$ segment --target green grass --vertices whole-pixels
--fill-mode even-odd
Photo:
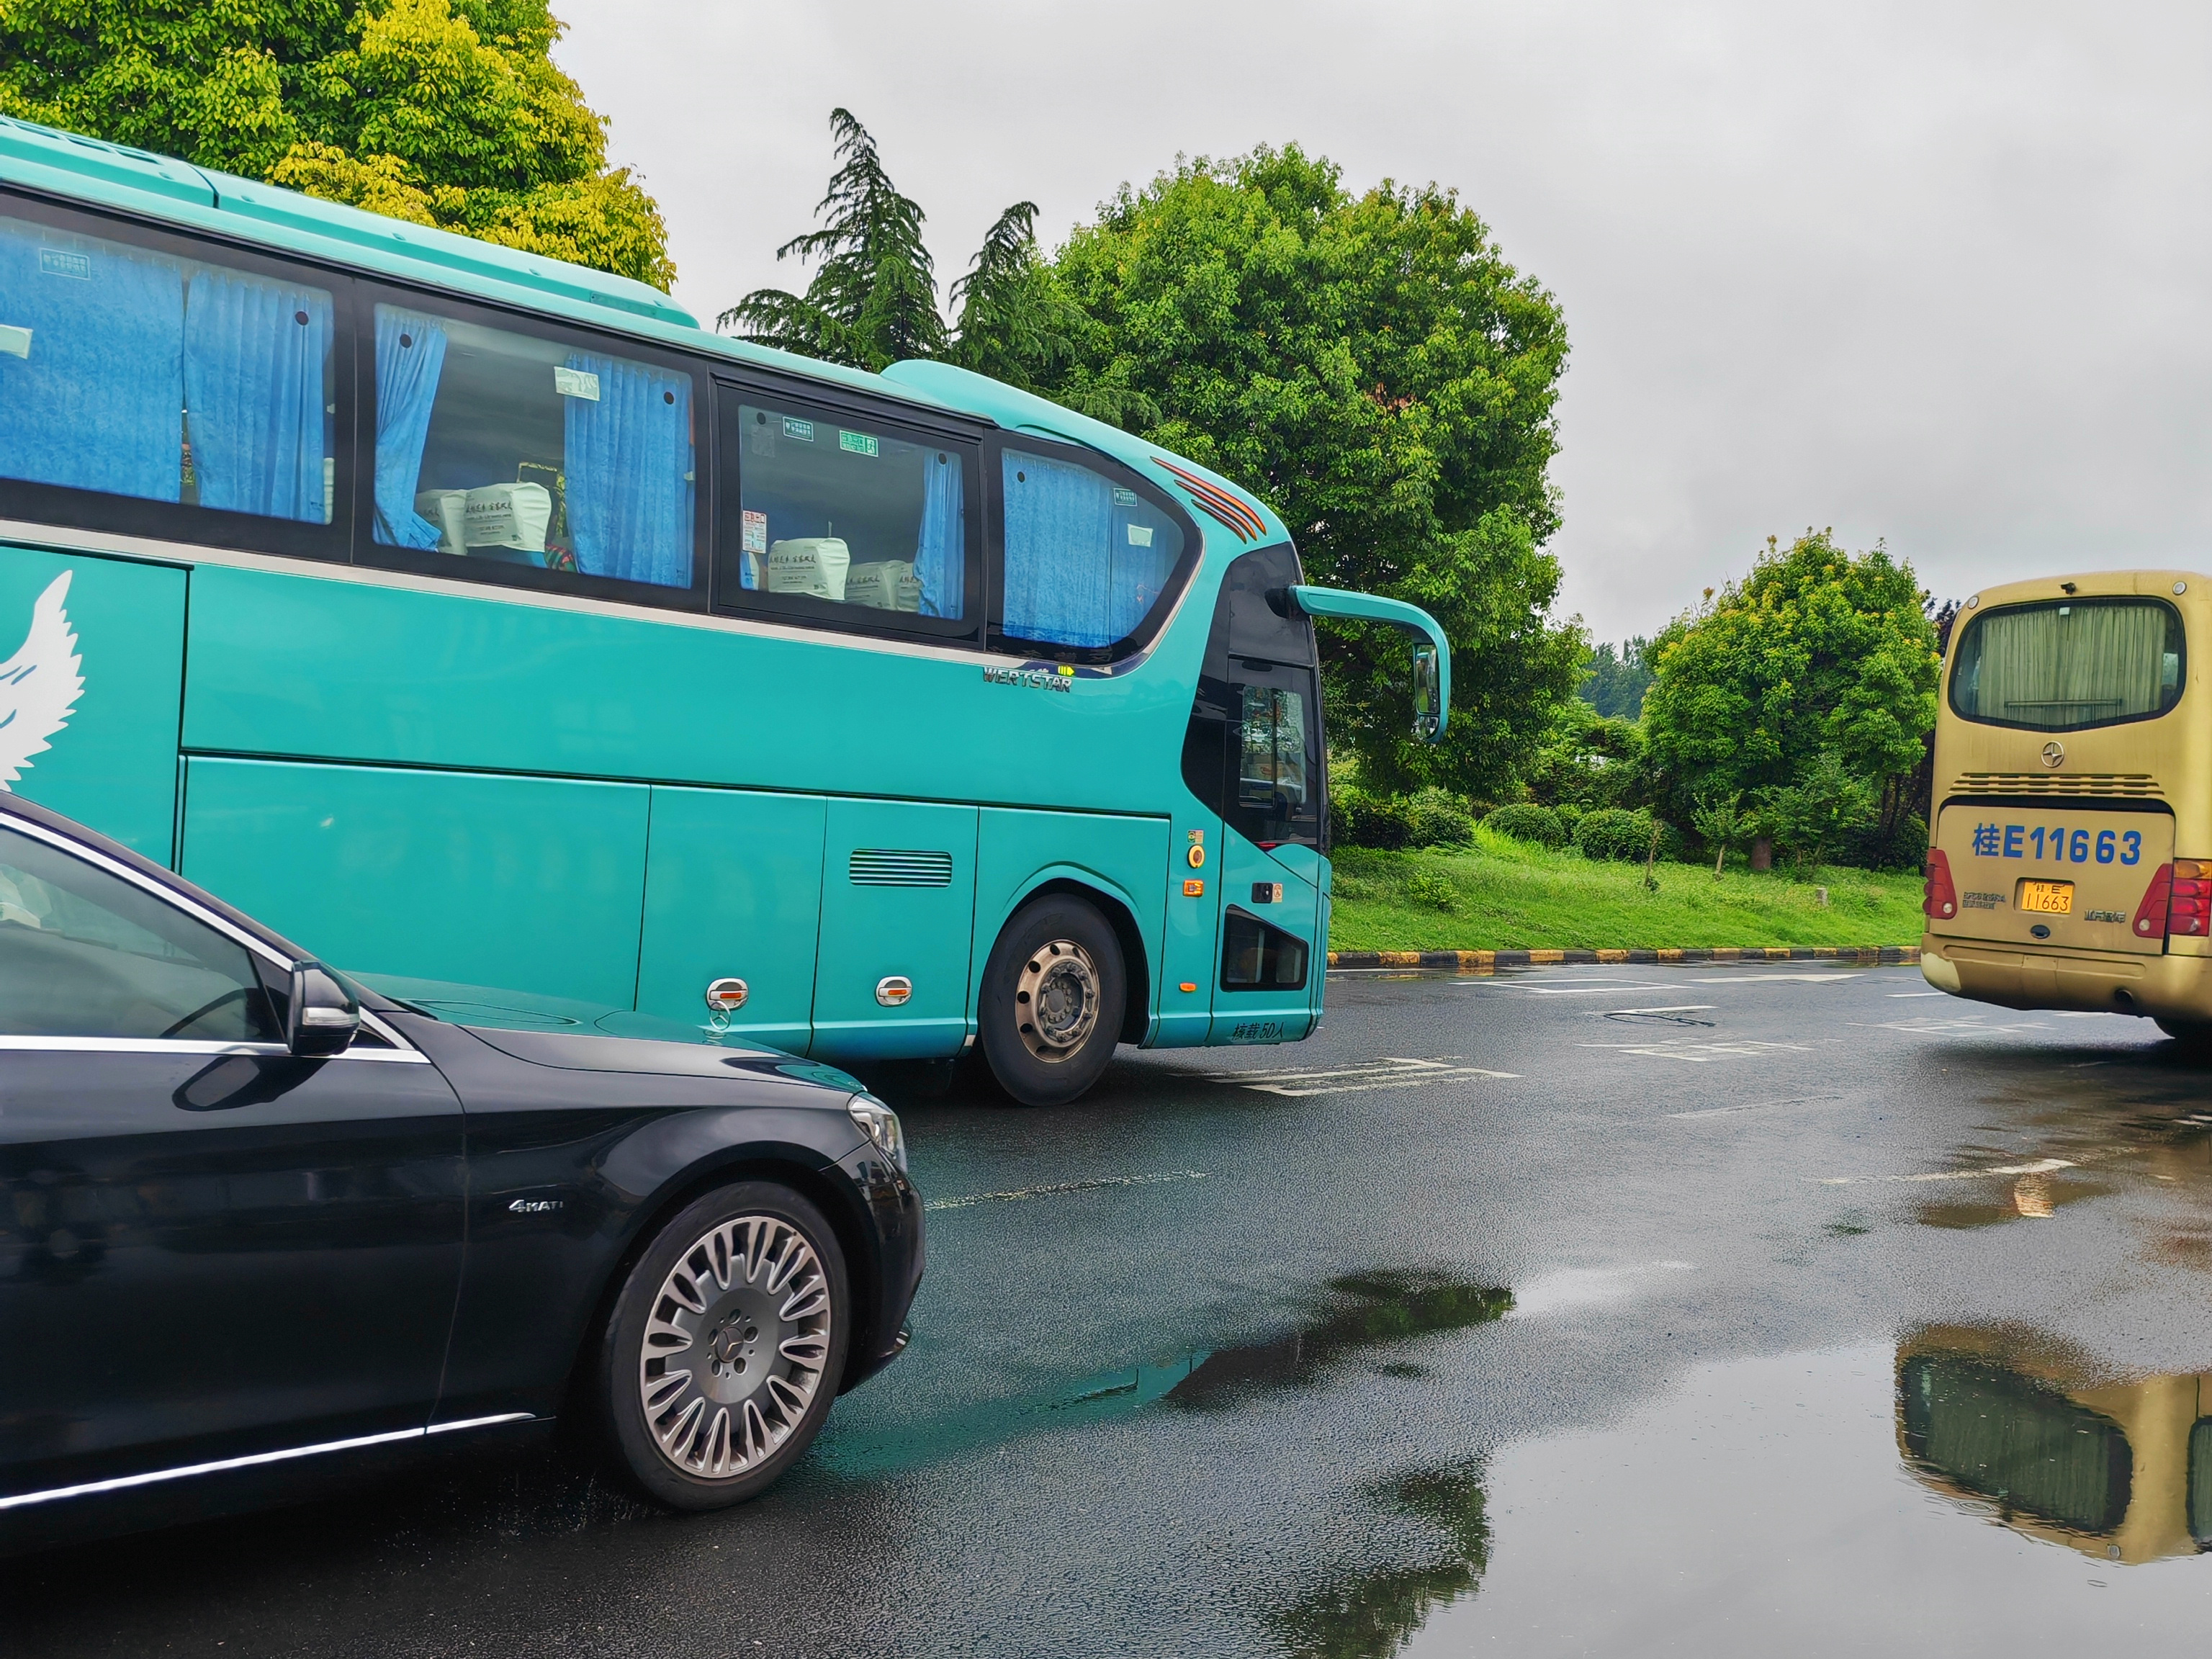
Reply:
[[[1334,852],[1334,908],[1329,947],[1335,950],[1439,950],[1796,945],[1902,945],[1917,943],[1923,929],[1921,880],[1914,874],[1822,866],[1801,882],[1785,872],[1751,873],[1739,857],[1717,882],[1711,866],[1662,862],[1656,866],[1658,891],[1644,890],[1644,865],[1589,860],[1577,853],[1531,847],[1480,829],[1472,849],[1391,852],[1344,847]],[[1829,906],[1819,905],[1815,888],[1827,888]]]

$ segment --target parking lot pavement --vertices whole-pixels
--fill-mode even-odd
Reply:
[[[1536,969],[1479,979],[1339,975],[1323,1031],[1297,1047],[1127,1055],[1088,1101],[1060,1111],[902,1101],[931,1216],[931,1265],[904,1358],[840,1403],[813,1455],[763,1500],[702,1520],[658,1516],[549,1458],[485,1465],[319,1505],[0,1566],[0,1623],[9,1654],[1212,1654],[1563,1653],[2163,1652],[2198,1638],[2212,1576],[2194,1540],[2211,1534],[2212,1334],[2212,1111],[2204,1081],[2146,1021],[2002,1012],[1931,994],[1915,970],[1793,965]]]

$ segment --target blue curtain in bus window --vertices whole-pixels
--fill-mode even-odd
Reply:
[[[184,359],[185,407],[199,501],[204,506],[319,523],[327,521],[325,501],[325,373],[332,328],[331,296],[320,289],[279,283],[222,269],[201,267],[190,278],[186,297]]]
[[[1104,646],[1121,637],[1112,625],[1109,600],[1110,540],[1114,514],[1111,488],[1104,479],[1085,469],[1011,449],[1004,452],[1005,546],[1004,555],[1005,631],[1014,637],[1079,647]]]
[[[180,261],[15,220],[0,219],[0,477],[171,502],[181,499],[184,284]]]
[[[924,450],[924,500],[915,556],[915,574],[921,585],[921,615],[955,619],[962,616],[964,606],[964,536],[963,459],[955,453]]]
[[[1135,630],[1161,594],[1181,553],[1181,532],[1164,514],[1128,489],[1116,488],[1109,538],[1110,553],[1109,624],[1115,640],[1124,638]]]
[[[414,510],[422,456],[447,347],[444,326],[432,318],[378,305],[376,313],[377,436],[374,489],[376,541],[386,544],[428,550],[439,546],[440,530]]]
[[[692,585],[693,503],[690,377],[623,359],[576,351],[566,360],[572,375],[562,389],[565,413],[564,465],[567,515],[580,573],[684,588]]]

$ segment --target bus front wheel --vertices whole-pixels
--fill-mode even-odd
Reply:
[[[1091,1088],[1111,1058],[1123,1022],[1127,981],[1121,947],[1113,929],[1095,907],[1069,894],[1047,894],[1023,907],[1000,933],[986,965],[978,1012],[981,1045],[992,1075],[1006,1094],[1020,1105],[1066,1104]]]

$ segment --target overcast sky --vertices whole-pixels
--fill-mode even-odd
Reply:
[[[1389,178],[1452,185],[1489,223],[1506,258],[1559,296],[1572,343],[1561,409],[1564,610],[1583,614],[1599,639],[1647,631],[1748,564],[1766,535],[1831,525],[1854,548],[1883,538],[1942,596],[2038,572],[2142,564],[2212,565],[2206,392],[2212,384],[2212,10],[2201,6],[1686,3],[1060,3],[554,0],[572,31],[556,53],[611,124],[611,159],[635,168],[668,218],[680,299],[705,319],[757,284],[804,285],[773,247],[806,228],[830,169],[827,112],[842,103],[874,132],[896,182],[925,207],[941,278],[957,275],[1000,209],[1030,198],[1049,246],[1126,179],[1143,183],[1182,153],[1221,155],[1293,140],[1336,160],[1355,189]]]

